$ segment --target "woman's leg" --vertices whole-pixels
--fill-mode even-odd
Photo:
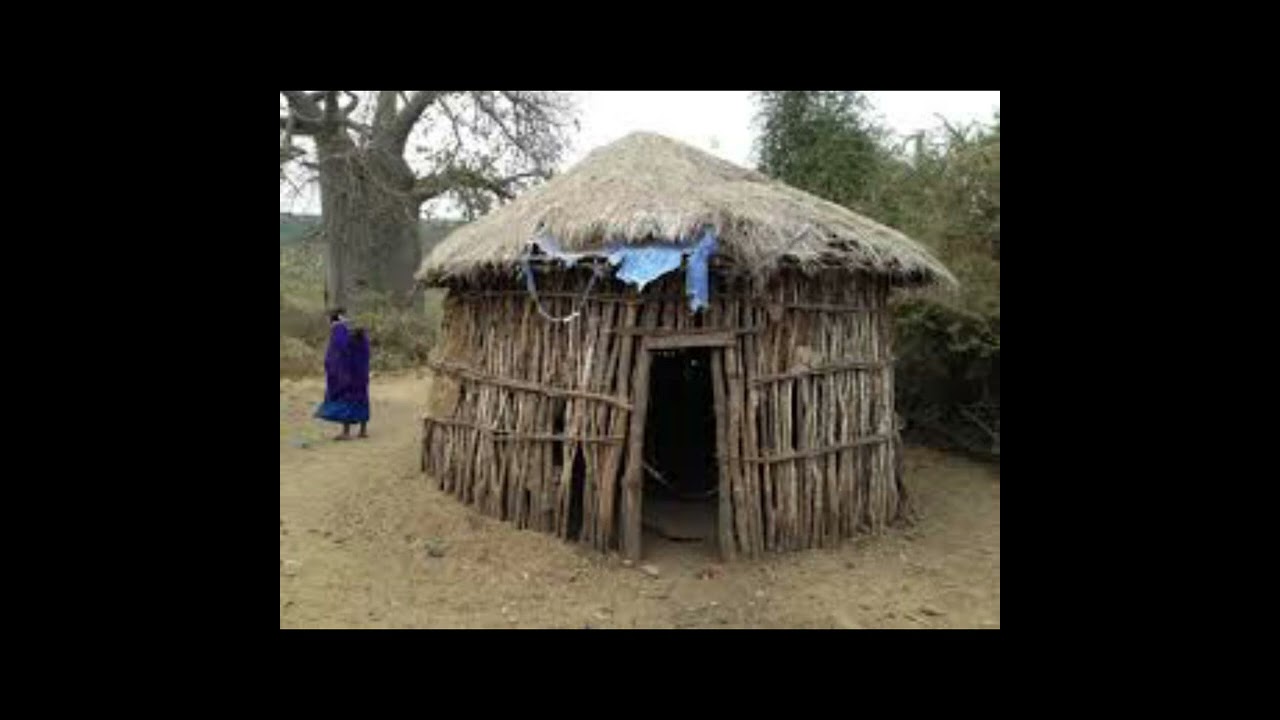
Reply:
[[[342,433],[335,437],[334,440],[345,440],[349,439],[350,423],[343,423],[343,429]]]
[[[368,438],[367,431],[367,427],[366,429],[367,422],[361,422],[359,437],[362,438]]]

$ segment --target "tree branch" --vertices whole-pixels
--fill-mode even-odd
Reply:
[[[446,167],[453,166],[454,162],[457,157],[465,148],[465,144],[460,130],[461,122],[450,106],[445,98],[441,98],[439,104],[442,113],[449,122],[451,131],[454,139],[454,145],[447,157],[444,163]]]
[[[340,118],[340,110],[338,100],[338,91],[325,91],[324,110],[324,118],[327,125],[332,126],[336,124]]]
[[[280,164],[282,166],[289,161],[305,155],[306,151],[290,144],[282,144],[280,151]]]
[[[316,94],[285,90],[280,93],[285,97],[291,110],[303,120],[313,122],[320,122],[323,118],[323,114],[318,103],[319,99]]]
[[[483,93],[476,93],[474,99],[477,107],[495,123],[508,141],[520,151],[531,157],[535,156],[530,148],[518,139],[518,135],[511,130],[504,121],[502,115],[492,103],[488,102]],[[510,95],[504,92],[504,96],[512,103],[514,109],[518,112],[518,107]]]
[[[993,429],[978,416],[962,406],[957,406],[958,411],[962,414],[974,424],[984,431],[992,440],[998,443],[999,439],[999,432]]]
[[[397,148],[402,150],[413,127],[429,106],[439,98],[445,95],[447,91],[417,91],[409,99],[397,115],[391,125],[389,137],[395,144]]]
[[[327,128],[325,113],[318,103],[318,96],[324,93],[307,93],[300,91],[286,91],[280,91],[287,101],[289,110],[288,114],[280,118],[280,129],[288,131],[292,135],[316,135],[324,132]],[[290,118],[294,118],[290,129]]]
[[[373,121],[374,127],[389,132],[394,124],[397,112],[396,98],[399,91],[378,91]]]
[[[419,179],[415,184],[411,193],[415,200],[422,202],[429,200],[452,190],[463,189],[485,190],[505,200],[511,200],[514,196],[511,186],[520,180],[538,177],[546,178],[546,173],[539,171],[530,171],[502,178],[492,178],[473,170],[456,167]]]
[[[554,139],[554,131],[561,126],[550,112],[552,99],[543,94],[520,91],[497,91],[499,96],[507,101],[510,110],[498,107],[497,98],[492,92],[475,92],[473,96],[477,110],[492,121],[510,144],[529,161],[540,167],[549,164],[558,153],[554,145],[546,142]],[[545,129],[551,132],[550,136],[536,129]]]
[[[371,136],[373,132],[373,127],[369,125],[352,120],[346,119],[344,122],[344,126],[350,128],[363,138],[367,138]]]
[[[291,111],[289,115],[280,117],[279,129],[290,131],[290,134],[303,136],[314,135],[322,131],[324,127],[322,123],[304,119]],[[289,126],[292,120],[292,127]]]
[[[351,91],[340,91],[350,98],[350,103],[344,106],[340,109],[340,113],[343,118],[349,118],[352,112],[356,109],[360,102],[359,96],[355,93]]]

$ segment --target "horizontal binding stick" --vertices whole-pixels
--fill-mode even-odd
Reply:
[[[875,312],[883,309],[861,304],[828,304],[797,302],[783,302],[777,304],[786,309],[793,309],[840,313],[841,312]]]
[[[694,336],[718,334],[728,332],[738,335],[754,334],[760,332],[761,328],[757,326],[750,326],[741,328],[725,328],[721,327],[705,328],[662,328],[622,327],[609,330],[610,333],[624,335],[639,335],[652,338],[657,338],[675,336]]]
[[[620,444],[625,441],[625,436],[621,435],[605,436],[574,436],[547,434],[530,434],[508,433],[501,431],[494,431],[495,441],[499,442],[512,441],[583,443]]]
[[[718,332],[694,333],[683,332],[676,334],[657,336],[647,336],[645,340],[646,348],[650,350],[659,350],[694,347],[731,346],[736,343],[733,331],[716,331]]]
[[[735,458],[742,462],[758,464],[774,464],[799,459],[818,456],[873,444],[888,442],[892,439],[889,434],[867,436],[851,442],[795,452],[759,457],[747,457]]]
[[[424,423],[432,423],[436,424],[454,426],[472,428],[491,431],[492,429],[479,426],[471,421],[452,418],[439,417],[428,415],[423,417]]]
[[[427,364],[430,369],[463,378],[471,381],[546,395],[553,397],[576,397],[609,403],[628,411],[632,410],[632,404],[627,400],[597,393],[572,389],[542,386],[536,383],[491,375],[476,371],[468,367],[431,359]]]
[[[784,373],[757,376],[751,382],[757,385],[808,376],[858,370],[880,370],[888,366],[892,361],[888,363],[879,361],[850,361],[852,362],[838,363],[808,368],[801,368]]]
[[[424,416],[424,424],[436,424],[473,429],[492,436],[494,441],[569,442],[620,444],[625,440],[625,436],[621,435],[599,436],[574,436],[558,434],[521,433],[494,427],[480,425],[471,421],[449,418],[442,418],[431,416]]]
[[[638,304],[663,301],[688,301],[688,295],[663,294],[653,293],[625,294],[600,292],[590,294],[589,299],[594,300],[631,302]],[[479,298],[528,296],[528,290],[461,291],[450,296],[456,298]],[[581,293],[554,291],[544,292],[539,290],[538,297],[580,299]],[[733,295],[718,295],[716,300],[743,300],[757,303],[756,297]]]

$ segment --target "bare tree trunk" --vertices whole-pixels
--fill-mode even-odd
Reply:
[[[407,306],[413,298],[414,277],[421,255],[418,231],[420,202],[412,197],[413,174],[400,158],[387,159],[358,148],[344,137],[318,141],[323,232],[326,243],[326,302],[329,307],[343,307],[351,311],[368,303],[373,295],[385,296],[399,306]]]
[[[422,255],[418,212],[424,201],[459,190],[469,206],[481,205],[491,196],[510,199],[523,182],[546,175],[563,148],[560,136],[568,108],[559,94],[518,91],[376,91],[372,118],[354,115],[362,100],[355,91],[282,91],[280,166],[307,153],[293,145],[294,137],[309,137],[315,141],[320,183],[323,236],[327,246],[325,302],[330,307],[363,306],[374,293],[405,307],[420,297],[412,279]],[[434,106],[455,141],[435,170],[417,178],[405,159],[409,137],[425,113]],[[491,156],[465,163],[465,135],[496,145]],[[493,164],[513,150],[530,168],[498,174]],[[472,113],[461,113],[449,104],[448,100],[469,103]]]

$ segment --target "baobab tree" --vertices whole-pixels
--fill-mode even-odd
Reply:
[[[486,211],[493,202],[509,199],[523,188],[548,176],[565,149],[567,128],[574,116],[569,98],[565,93],[526,91],[281,91],[280,114],[281,183],[319,182],[322,238],[326,246],[326,304],[352,307],[366,291],[386,295],[403,304],[413,297],[413,274],[419,262],[418,224],[422,205],[431,199],[451,197],[471,216]]]

